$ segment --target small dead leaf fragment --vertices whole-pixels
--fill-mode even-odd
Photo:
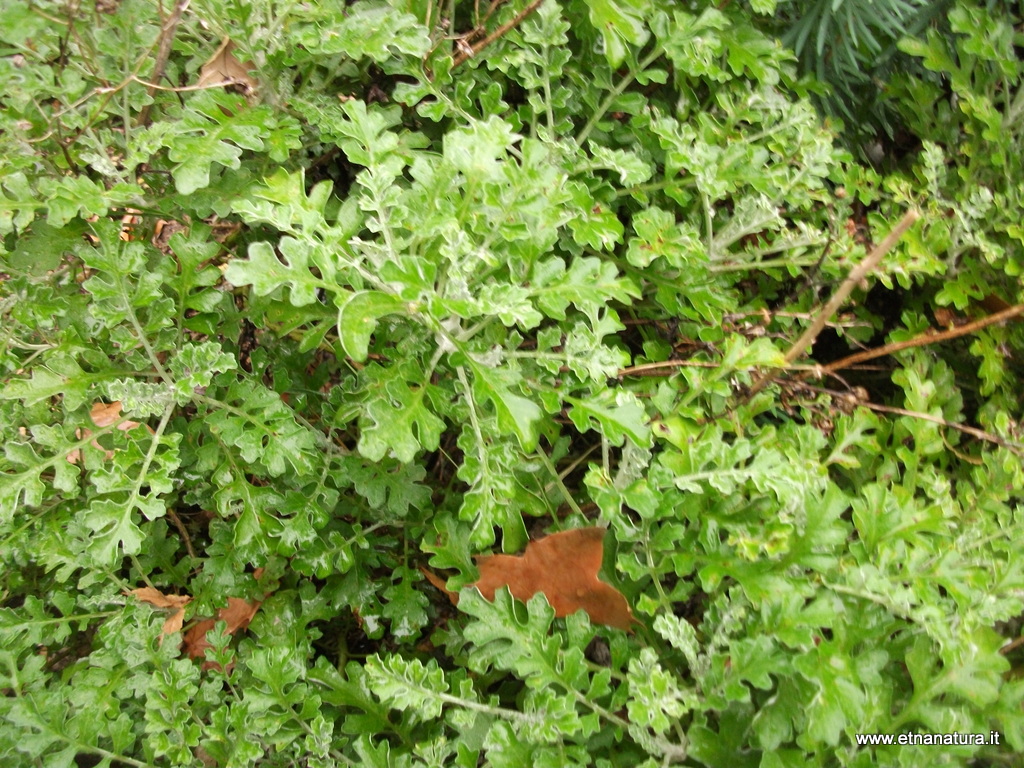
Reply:
[[[185,606],[193,599],[187,595],[167,595],[152,587],[144,587],[129,591],[128,594],[134,595],[139,601],[164,609],[171,609],[171,613],[165,621],[162,629],[161,642],[163,637],[180,631],[183,624]]]
[[[115,423],[120,417],[122,406],[121,400],[110,403],[95,402],[90,411],[90,417],[97,427],[105,427]],[[125,422],[126,424],[130,423],[137,426],[137,423],[131,422]]]
[[[241,87],[243,92],[247,95],[255,91],[257,84],[256,80],[249,74],[253,69],[251,65],[245,65],[233,54],[234,44],[229,38],[225,37],[221,45],[213,55],[202,67],[200,71],[200,77],[197,84],[199,87],[228,86],[236,85]]]
[[[90,411],[90,418],[97,427],[103,428],[116,423],[120,417],[122,408],[121,401],[116,401],[109,403],[95,402]],[[126,420],[117,425],[118,431],[128,431],[141,425],[138,421]],[[75,449],[68,453],[65,459],[72,464],[77,464],[81,459],[81,450]],[[81,439],[87,438],[92,434],[90,430],[84,428],[76,430],[76,438]],[[105,454],[105,460],[110,460],[115,452],[107,450]],[[104,450],[98,442],[93,441],[93,446],[99,450]],[[146,429],[152,434],[156,433],[151,426],[146,425]]]
[[[588,527],[561,532],[530,542],[521,556],[497,555],[484,556],[476,559],[481,578],[474,584],[486,599],[493,600],[497,589],[507,585],[513,597],[525,602],[538,592],[543,592],[558,617],[564,617],[582,609],[588,613],[592,622],[629,630],[636,621],[624,596],[612,586],[599,580],[598,573],[602,564],[604,528]]]
[[[420,567],[420,570],[431,584],[447,596],[450,601],[456,606],[458,602],[458,593],[452,591],[447,588],[445,579],[435,574],[425,567]]]

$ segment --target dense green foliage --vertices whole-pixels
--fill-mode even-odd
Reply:
[[[1024,336],[1017,322],[906,349],[826,378],[783,357],[853,267],[912,207],[922,215],[808,352],[821,364],[867,346],[916,339],[930,330],[1021,301],[1022,104],[1019,19],[968,0],[897,44],[926,75],[894,74],[890,96],[918,143],[886,176],[859,164],[821,119],[792,53],[773,37],[775,4],[605,0],[490,3],[360,0],[354,4],[194,0],[174,25],[172,3],[9,1],[0,20],[0,233],[3,237],[0,338],[0,760],[9,765],[256,766],[869,766],[1002,765],[1024,748],[1019,614],[1024,610],[1024,502],[1019,389]],[[500,592],[492,604],[473,590],[475,554],[518,551],[543,533],[595,524],[609,527],[603,575],[627,596],[640,623],[634,633],[592,625],[583,612],[559,620],[540,594],[525,605]],[[143,585],[191,599],[184,619],[217,615],[229,596],[262,603],[246,632],[221,624],[203,666],[160,629],[168,614],[127,594]],[[1000,746],[857,747],[857,733],[1000,732]],[[454,609],[419,569],[443,573],[462,599]],[[99,420],[93,409],[118,400],[120,416]]]

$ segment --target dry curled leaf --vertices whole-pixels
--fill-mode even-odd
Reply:
[[[183,624],[185,606],[193,599],[186,595],[167,595],[155,588],[149,587],[143,587],[127,592],[134,596],[140,601],[159,608],[172,610],[170,614],[163,624],[161,635],[161,643],[163,637],[180,631]]]
[[[229,597],[226,606],[218,610],[216,617],[201,619],[186,632],[182,644],[182,650],[192,658],[204,658],[207,649],[211,647],[206,636],[209,631],[215,628],[217,622],[223,620],[226,624],[225,633],[231,635],[247,628],[261,605],[261,600],[250,601],[241,598]],[[252,576],[258,581],[263,572],[263,568],[256,568]],[[219,666],[214,662],[203,662],[203,670]],[[233,661],[227,667],[233,666]]]
[[[206,637],[208,631],[215,628],[217,622],[223,620],[227,625],[225,631],[228,635],[232,635],[248,626],[261,604],[261,601],[248,601],[241,598],[230,597],[225,608],[219,609],[216,618],[201,619],[187,631],[183,639],[182,649],[192,658],[204,659],[206,650],[211,646]],[[203,668],[207,668],[213,664],[206,662]]]
[[[120,417],[122,406],[121,401],[115,401],[109,404],[100,402],[95,402],[90,411],[90,417],[97,427],[105,427],[115,423]],[[125,424],[138,425],[134,422],[125,422]]]
[[[615,588],[599,579],[598,575],[603,559],[604,528],[588,527],[557,533],[529,543],[521,556],[499,555],[482,556],[476,559],[481,578],[473,584],[487,600],[493,600],[496,591],[505,585],[516,599],[527,601],[539,591],[544,594],[558,617],[570,615],[581,609],[587,612],[592,622],[629,630],[636,621],[624,596]],[[424,570],[429,581],[447,594],[454,604],[459,597],[445,588],[443,580]]]
[[[221,45],[213,55],[202,67],[197,85],[201,87],[227,86],[239,86],[244,94],[248,95],[254,92],[258,82],[251,76],[252,66],[244,64],[233,54],[234,44],[230,39],[225,37]]]
[[[211,647],[206,637],[208,631],[215,628],[218,621],[224,621],[226,625],[226,634],[232,635],[247,628],[263,601],[258,600],[252,601],[229,596],[226,606],[218,610],[216,617],[200,619],[184,634],[180,648],[192,659],[204,659],[206,650]],[[183,625],[185,607],[193,598],[187,595],[168,595],[153,587],[142,587],[125,593],[134,596],[140,601],[172,612],[163,625],[160,641],[166,636],[180,631]],[[258,580],[263,568],[258,568],[253,575]],[[216,664],[205,661],[203,668],[208,669]]]

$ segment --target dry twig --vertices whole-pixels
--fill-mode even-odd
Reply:
[[[972,333],[990,325],[1006,321],[1024,313],[1024,304],[1019,304],[969,323],[943,331],[930,330],[909,340],[888,344],[881,347],[855,353],[823,366],[817,366],[813,372],[816,375],[826,375],[861,362],[889,355],[900,350],[942,342]]]
[[[510,21],[502,25],[493,32],[471,46],[460,50],[453,60],[452,69],[454,69],[472,57],[519,25],[542,4],[543,0],[535,0]]]
[[[1019,443],[980,429],[955,422],[927,413],[873,403],[851,392],[843,392],[811,385],[801,382],[789,380],[775,380],[782,386],[792,386],[801,390],[829,395],[836,401],[845,402],[849,405],[866,408],[878,412],[918,419],[935,423],[947,428],[954,429],[983,441],[1006,448],[1018,455],[1024,455],[1024,444]]]
[[[170,54],[177,27],[185,10],[189,6],[190,0],[176,0],[173,10],[162,25],[156,59],[152,76],[150,78],[151,83],[158,83],[163,77]],[[140,113],[136,122],[136,126],[145,126],[149,122],[150,104],[146,104]],[[150,87],[149,92],[150,98],[154,95],[156,88]]]
[[[814,321],[785,354],[785,362],[787,366],[805,353],[825,326],[827,321],[840,309],[854,289],[873,271],[906,230],[919,218],[919,214],[913,210],[906,213],[896,226],[879,245],[874,248],[862,262],[852,269],[847,277],[816,317]],[[748,399],[762,390],[772,377],[769,371],[759,377],[751,386],[747,394]]]

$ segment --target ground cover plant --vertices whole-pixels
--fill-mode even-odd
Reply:
[[[0,20],[0,227],[4,248],[0,286],[0,689],[0,756],[5,764],[59,766],[859,766],[1010,765],[1024,748],[1021,618],[1024,590],[1020,287],[1020,20],[1011,8],[962,0],[897,43],[921,67],[893,75],[886,93],[912,141],[891,147],[885,174],[859,162],[811,98],[822,91],[775,36],[785,20],[772,1],[680,4],[645,0],[307,3],[254,0],[11,2]],[[858,734],[982,734],[986,741],[917,747],[858,744]]]

